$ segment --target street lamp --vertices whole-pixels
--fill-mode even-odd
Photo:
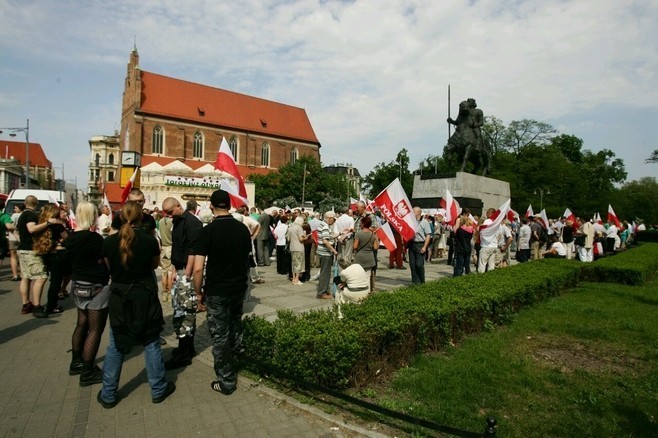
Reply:
[[[549,195],[551,194],[549,188],[540,188],[542,187],[535,189],[534,194],[536,195],[538,192],[539,190],[540,198],[540,211],[543,210],[543,198],[544,194]]]
[[[9,135],[12,137],[15,137],[17,132],[25,132],[26,146],[25,163],[26,171],[25,176],[26,174],[25,188],[29,190],[29,119],[27,119],[26,127],[14,128],[16,127],[0,128],[0,135],[5,130],[9,131]]]

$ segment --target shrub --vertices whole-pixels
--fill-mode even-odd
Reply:
[[[608,282],[632,285],[637,285],[646,281],[649,276],[653,275],[658,269],[658,244],[652,243],[644,243],[631,250],[619,253],[612,257],[607,257],[600,259],[593,263],[584,265],[583,268],[583,274],[588,280],[600,282]]]

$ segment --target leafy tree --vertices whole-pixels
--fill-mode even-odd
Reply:
[[[555,137],[551,140],[551,144],[559,149],[562,155],[570,162],[576,164],[582,163],[583,159],[583,154],[582,149],[583,143],[582,139],[571,135],[562,134]]]
[[[630,222],[638,218],[642,218],[648,223],[658,223],[658,183],[655,177],[644,177],[639,180],[626,183],[614,194],[612,204],[620,220],[627,220]]]
[[[334,211],[339,212],[343,210],[348,206],[348,202],[344,199],[329,196],[323,199],[318,205],[316,210],[320,211],[322,213],[329,211],[333,209]]]
[[[657,163],[658,161],[658,149],[656,150],[654,150],[650,156],[650,157],[645,160],[646,163]]]
[[[482,129],[483,133],[489,141],[494,157],[503,149],[502,141],[506,136],[507,128],[504,126],[503,121],[493,116],[485,116],[485,120]]]
[[[547,145],[558,131],[547,123],[541,122],[531,119],[524,119],[519,121],[512,121],[506,129],[502,132],[500,141],[503,148],[512,152],[518,155],[522,149],[532,144],[540,146]]]
[[[353,190],[349,186],[345,175],[332,175],[324,171],[320,162],[309,156],[302,156],[295,163],[287,164],[279,168],[278,172],[271,172],[266,175],[251,174],[250,179],[256,184],[256,205],[262,208],[272,205],[274,201],[279,201],[284,198],[293,197],[296,205],[301,205],[301,199],[305,202],[311,202],[316,205],[328,196],[339,197],[348,197],[353,194]]]
[[[384,189],[394,180],[401,177],[401,183],[408,196],[411,196],[413,185],[413,176],[409,171],[409,159],[407,149],[402,149],[397,155],[395,160],[388,163],[382,162],[376,165],[374,169],[364,178],[364,189],[373,197],[380,193]]]

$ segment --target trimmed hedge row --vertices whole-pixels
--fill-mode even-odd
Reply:
[[[630,250],[618,253],[612,257],[604,257],[591,264],[587,264],[583,266],[583,270],[584,278],[591,281],[602,282],[620,283],[631,285],[637,285],[646,281],[648,277],[654,274],[658,269],[658,244],[654,243],[644,243]]]
[[[437,350],[458,340],[466,334],[479,332],[493,325],[510,320],[520,309],[559,294],[564,290],[576,285],[582,278],[597,281],[639,284],[658,271],[658,244],[647,243],[628,251],[587,264],[571,260],[545,260],[515,266],[481,275],[477,274],[442,280],[374,295],[360,305],[346,305],[342,307],[343,319],[339,319],[334,311],[316,311],[299,315],[289,311],[279,311],[277,321],[271,323],[259,317],[251,316],[245,319],[245,340],[250,357],[256,361],[278,369],[300,379],[335,387],[362,386],[380,374],[399,369],[413,355],[420,352]]]
[[[372,296],[360,305],[342,305],[343,319],[339,319],[334,311],[318,311],[297,315],[289,311],[280,311],[277,320],[272,323],[253,315],[244,320],[245,340],[250,358],[302,379],[333,387],[362,386],[380,374],[399,369],[413,354],[438,349],[460,339],[465,334],[478,332],[494,324],[507,321],[520,309],[558,294],[565,289],[576,285],[580,278],[582,264],[572,260],[543,260],[491,272],[484,275],[473,275],[441,280]]]

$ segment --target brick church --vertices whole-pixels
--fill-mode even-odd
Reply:
[[[229,176],[213,168],[222,139],[226,139],[235,158],[242,176],[248,181],[250,174],[266,174],[303,156],[311,156],[320,161],[320,145],[305,109],[145,71],[139,67],[139,56],[135,47],[130,54],[123,95],[121,129],[115,136],[93,137],[90,141],[91,154],[90,173],[90,197],[92,201],[102,198],[104,191],[113,207],[119,207],[122,189],[136,167],[140,168],[140,185],[146,196],[146,208],[160,207],[165,197],[173,196],[183,201],[191,199],[204,202],[219,185],[219,180]],[[254,187],[248,184],[249,200],[253,205]]]

